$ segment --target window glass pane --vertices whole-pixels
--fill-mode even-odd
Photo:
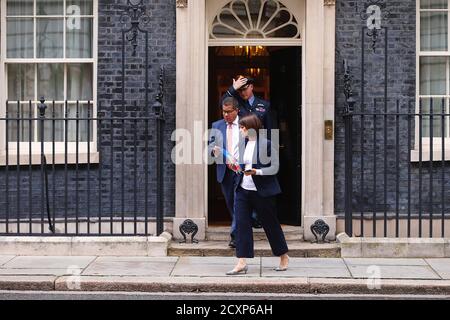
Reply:
[[[39,97],[44,96],[47,101],[57,100],[61,101],[64,100],[64,64],[38,64],[37,81],[38,89],[37,93]]]
[[[93,1],[91,0],[67,0],[67,5],[66,14],[69,15],[80,15],[78,14],[85,15],[92,15],[93,13]]]
[[[32,142],[34,138],[34,121],[26,120],[9,120],[8,123],[8,142],[17,142],[19,136],[19,141],[24,142],[30,141],[30,136]],[[34,109],[35,105],[31,103],[31,109],[29,103],[19,105],[17,103],[13,104],[8,104],[8,118],[34,118]]]
[[[448,6],[448,0],[421,0],[420,3],[420,8],[423,9],[446,9]]]
[[[64,14],[63,9],[64,1],[62,0],[36,0],[36,5],[37,15],[62,15]]]
[[[291,20],[291,14],[287,11],[283,11],[280,11],[276,16],[267,26],[264,30],[264,32],[270,33],[271,32],[275,29],[287,23]],[[270,36],[273,37],[273,35]]]
[[[446,95],[446,57],[420,57],[420,95]]]
[[[212,33],[213,33],[215,37],[220,38],[229,38],[233,37],[238,38],[243,38],[243,36],[245,35],[236,33],[235,31],[223,25],[217,25],[213,27]]]
[[[8,82],[8,94],[7,99],[11,101],[26,101],[35,99],[34,94],[34,87],[35,69],[33,64],[7,64]]]
[[[64,120],[57,120],[53,121],[47,119],[56,118],[64,118],[64,104],[55,104],[53,107],[53,104],[49,102],[46,102],[47,107],[46,112],[46,120],[44,120],[44,142],[52,142],[54,137],[55,142],[64,142]],[[42,125],[41,121],[38,121],[38,142],[42,141],[41,140],[41,131]]]
[[[66,58],[92,58],[93,54],[92,46],[93,40],[93,22],[91,18],[68,18],[67,20],[66,37],[67,35],[66,46]]]
[[[272,32],[268,31],[270,32],[265,36],[274,37],[282,37],[291,38],[295,37],[298,33],[298,29],[296,25],[290,24],[289,24],[279,29]]]
[[[28,15],[31,16],[33,15],[33,0],[8,0],[7,3],[7,15],[10,16]]]
[[[93,98],[92,90],[93,86],[92,64],[67,64],[67,99],[72,101],[81,100],[92,100]]]
[[[426,114],[422,118],[422,137],[431,137],[430,125],[432,120],[433,131],[432,134],[433,138],[442,138],[442,118],[440,115],[442,112],[442,105],[444,104],[445,109],[445,101],[441,98],[422,98],[422,114]],[[448,127],[447,126],[448,117],[445,117],[444,124],[444,128]],[[434,108],[431,109],[431,103]],[[431,117],[431,110],[433,115]]]
[[[37,21],[37,37],[36,41],[37,45],[37,58],[63,58],[63,19],[39,18]]]
[[[251,28],[247,10],[246,9],[247,7],[244,2],[243,2],[238,1],[233,4],[232,9],[235,14],[239,18],[240,22],[244,24],[246,28],[250,29]],[[231,18],[228,15],[227,20],[231,20],[229,21],[234,24],[232,21],[235,21],[235,23],[239,23],[238,20]],[[243,26],[237,25],[235,26],[239,29],[243,28],[241,27]],[[223,14],[222,17],[226,17]]]
[[[448,46],[448,16],[447,12],[421,12],[421,27],[420,25],[421,32],[421,51],[446,51]]]
[[[93,141],[93,136],[92,132],[93,126],[93,121],[83,120],[78,120],[78,136],[79,142],[88,142],[88,127],[90,127],[90,133],[91,141]],[[77,123],[76,119],[72,121],[68,121],[68,142],[76,142]],[[88,116],[88,104],[79,104],[78,109],[78,118],[92,118],[93,116],[92,112],[93,108],[91,103],[90,107],[90,115]],[[76,104],[69,104],[68,107],[68,118],[77,118],[77,108]],[[89,126],[87,125],[89,121]]]
[[[265,26],[267,23],[276,12],[278,7],[277,8],[277,3],[276,3],[273,1],[267,1],[264,5],[262,13],[261,22],[261,27]]]
[[[220,19],[224,26],[229,26],[231,30],[232,29],[235,29],[242,32],[245,32],[245,30],[232,12],[228,11],[223,11],[220,15]],[[240,12],[235,12],[235,14],[238,14]],[[243,17],[241,17],[241,20],[245,18]],[[248,17],[246,20],[248,21]]]
[[[33,18],[7,18],[7,58],[33,58]]]
[[[252,20],[254,26],[257,26],[259,15],[261,9],[262,1],[260,0],[249,0],[248,2],[248,6],[249,10]]]

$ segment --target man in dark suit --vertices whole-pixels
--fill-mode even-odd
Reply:
[[[227,97],[223,102],[222,110],[224,118],[213,123],[209,141],[208,149],[211,156],[215,157],[217,180],[221,187],[232,221],[230,233],[231,239],[228,246],[235,248],[236,225],[234,217],[234,187],[238,177],[237,173],[233,171],[230,163],[228,163],[222,151],[224,149],[239,162],[240,157],[240,150],[243,150],[244,140],[240,134],[238,122],[239,118],[238,114],[239,110],[237,100],[232,97]]]
[[[270,114],[270,103],[254,95],[254,85],[255,81],[253,78],[240,75],[237,79],[233,79],[233,84],[227,91],[222,98],[223,100],[228,97],[234,97],[239,103],[239,115],[241,118],[250,114],[254,114],[258,116],[263,125],[263,129],[267,129],[267,137],[270,141],[270,132],[272,129],[272,122]],[[254,228],[262,228],[262,225],[257,216],[255,211],[252,216]]]

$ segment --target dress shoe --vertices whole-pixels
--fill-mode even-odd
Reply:
[[[236,243],[235,239],[231,239],[229,243],[229,247],[232,248],[236,248]]]
[[[239,270],[232,270],[227,272],[226,275],[236,275],[247,274],[248,270],[248,266],[246,265],[245,267]]]
[[[288,267],[287,266],[285,267],[276,267],[274,270],[278,272],[280,272],[287,271]]]
[[[252,223],[252,227],[256,229],[260,229],[263,228],[262,223],[257,220],[253,220]]]
[[[274,270],[280,272],[287,271],[288,267],[288,264],[284,265],[286,266],[281,266],[280,264],[280,266],[275,268]],[[287,256],[287,261],[289,264],[289,256]]]

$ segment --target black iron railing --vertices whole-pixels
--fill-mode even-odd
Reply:
[[[56,102],[47,103],[43,99],[39,102],[7,102],[5,117],[0,119],[1,144],[0,163],[0,235],[159,235],[164,229],[162,172],[164,116],[161,97],[155,105],[155,112],[139,112],[136,105],[129,108],[127,113],[119,112],[122,116],[100,117],[94,114],[93,102],[83,102],[85,113],[81,112],[81,101],[74,102],[75,114],[69,114],[69,101],[63,104],[63,114],[58,115]],[[98,110],[104,109],[99,103]]]
[[[345,132],[345,228],[347,234],[355,236],[382,237],[444,237],[450,235],[450,130],[449,126],[450,118],[446,101],[442,99],[421,99],[416,108],[415,102],[390,101],[382,98],[364,106],[360,111],[353,110],[354,103],[350,103],[344,112]]]

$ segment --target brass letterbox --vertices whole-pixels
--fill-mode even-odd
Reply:
[[[333,121],[331,120],[326,120],[325,123],[325,140],[333,140]]]

